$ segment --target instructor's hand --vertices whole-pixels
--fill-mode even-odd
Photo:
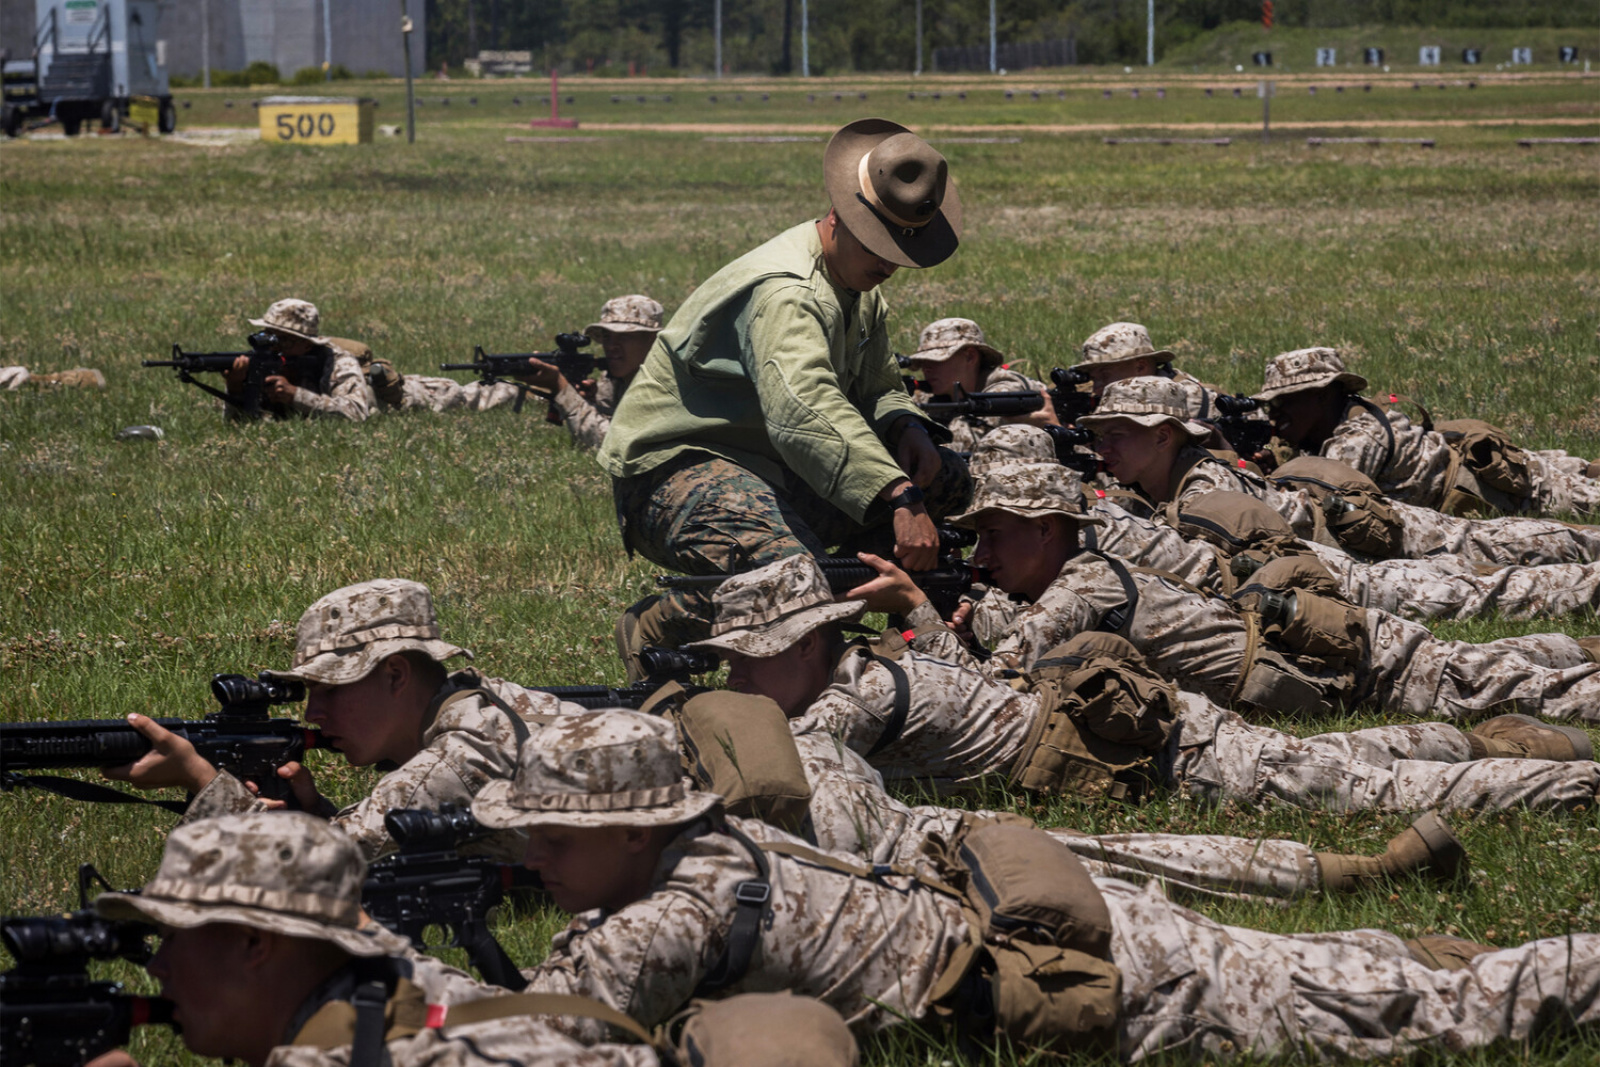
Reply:
[[[920,488],[926,488],[932,484],[942,468],[942,460],[936,447],[921,424],[912,422],[901,433],[896,450],[896,460],[906,475]]]
[[[911,507],[895,509],[893,523],[895,538],[895,556],[906,570],[917,571],[933,569],[937,565],[939,544],[936,526],[922,505],[918,504]]]
[[[858,559],[878,572],[878,576],[842,594],[840,600],[865,599],[868,611],[906,615],[928,599],[926,595],[901,568],[873,554],[863,552],[856,555]]]

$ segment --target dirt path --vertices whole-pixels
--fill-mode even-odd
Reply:
[[[1260,122],[1186,123],[1130,122],[1122,123],[1050,124],[914,124],[910,127],[924,133],[991,134],[1048,134],[1114,132],[1130,130],[1246,131],[1260,130]],[[1289,130],[1500,127],[1513,126],[1600,126],[1600,117],[1511,118],[1283,121],[1272,122],[1273,130]],[[604,132],[652,132],[700,134],[810,134],[831,135],[837,128],[836,124],[758,123],[623,123],[583,121],[582,130]]]

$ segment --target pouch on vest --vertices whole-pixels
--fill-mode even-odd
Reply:
[[[1437,429],[1481,484],[1519,499],[1527,498],[1533,489],[1529,455],[1511,441],[1505,431],[1489,423],[1471,418],[1440,423]]]
[[[769,698],[725,691],[712,691],[695,696],[674,713],[682,742],[685,770],[702,789],[722,795],[729,814],[758,819],[797,833],[807,817],[812,790],[782,708]]]
[[[985,822],[968,819],[948,843],[930,840],[949,876],[964,890],[973,942],[956,953],[935,994],[965,1000],[952,1006],[961,1024],[971,1030],[975,1021],[1018,1042],[1044,1048],[1055,1042],[1103,1041],[1111,1037],[1120,1007],[1120,973],[1109,957],[1112,933],[1109,909],[1087,870],[1072,851],[1044,831],[1010,822]],[[987,996],[990,1004],[973,1003]]]
[[[1086,632],[1051,650],[1028,673],[1028,686],[1040,699],[1040,711],[1010,775],[1020,787],[1040,792],[1134,800],[1153,773],[1157,755],[1165,750],[1179,711],[1174,688],[1153,672],[1132,644],[1114,634]]]
[[[1327,527],[1340,546],[1353,553],[1377,559],[1395,558],[1403,551],[1404,535],[1403,520],[1372,479],[1344,463],[1316,456],[1300,456],[1281,466],[1274,472],[1273,481],[1281,486],[1305,490],[1321,505]]]
[[[1308,673],[1290,659],[1273,650],[1263,648],[1251,659],[1233,702],[1266,711],[1323,716],[1331,715],[1338,711],[1337,701],[1346,695],[1350,679],[1333,675],[1318,677]]]
[[[1309,658],[1333,670],[1353,673],[1364,669],[1369,649],[1364,610],[1349,607],[1345,602],[1301,589],[1282,592],[1252,582],[1234,595],[1241,609],[1257,614],[1261,624],[1262,637],[1272,646],[1297,658]]]
[[[665,1033],[678,1035],[672,1043],[682,1067],[806,1067],[856,1067],[859,1055],[855,1039],[837,1011],[814,999],[783,992],[742,994],[723,1000],[693,1000],[688,1008],[666,1024]]]

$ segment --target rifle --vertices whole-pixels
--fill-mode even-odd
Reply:
[[[1252,459],[1265,450],[1273,436],[1273,427],[1269,420],[1246,417],[1264,408],[1263,402],[1242,394],[1218,395],[1215,399],[1217,408],[1221,415],[1214,424],[1238,455],[1247,459]]]
[[[694,675],[714,672],[721,664],[717,653],[686,649],[671,649],[654,646],[644,646],[637,655],[646,678],[622,688],[613,688],[600,685],[539,687],[539,691],[549,693],[560,699],[589,709],[616,708],[638,709],[664,685],[670,682],[678,682],[688,698],[710,690],[706,687],[687,684]],[[721,581],[724,576],[715,576],[713,581]]]
[[[1063,368],[1054,368],[1049,376],[1055,387],[1048,392],[1057,417],[1062,426],[1072,426],[1083,416],[1091,413],[1097,404],[1093,393],[1077,388],[1092,381],[1085,371]]]
[[[143,367],[175,367],[178,379],[219,398],[251,419],[263,416],[262,399],[266,377],[282,376],[295,383],[320,391],[324,373],[328,367],[329,349],[320,345],[304,355],[291,357],[282,353],[282,338],[273,330],[262,330],[248,336],[249,350],[242,352],[185,352],[178,343],[173,345],[171,360],[142,360]],[[250,361],[242,392],[237,394],[217,389],[194,378],[194,373],[225,373],[241,355]]]
[[[464,947],[474,967],[491,983],[518,992],[528,984],[489,929],[489,913],[504,900],[507,890],[519,886],[540,887],[537,874],[524,868],[502,864],[486,856],[461,855],[459,848],[487,834],[465,808],[447,804],[437,811],[403,808],[386,813],[384,825],[400,850],[371,864],[362,889],[362,906],[378,923],[405,937],[420,951],[435,947]],[[428,946],[423,938],[428,927],[442,927],[452,938],[442,946]]]
[[[943,555],[933,570],[907,572],[912,581],[922,590],[943,616],[948,617],[964,594],[969,591],[974,581],[975,569],[955,555]],[[880,576],[876,570],[853,557],[837,556],[833,557],[818,557],[817,561],[835,594],[843,593]],[[712,575],[659,575],[656,580],[657,587],[669,589],[713,589],[732,575],[716,574]]]
[[[1050,436],[1055,447],[1057,462],[1077,472],[1084,481],[1092,480],[1101,472],[1101,462],[1097,454],[1078,451],[1079,446],[1093,447],[1093,435],[1088,431],[1076,425],[1046,426],[1042,427]]]
[[[258,680],[235,674],[217,674],[211,681],[211,692],[221,707],[201,720],[155,719],[160,726],[188,739],[208,762],[244,781],[255,781],[263,797],[295,802],[290,784],[274,772],[285,763],[302,759],[306,749],[334,747],[323,741],[321,732],[293,719],[270,717],[271,705],[297,702],[305,698],[304,683],[277,681],[263,674]],[[72,799],[96,802],[153,804],[182,814],[187,804],[146,800],[94,783],[49,776],[34,776],[15,773],[27,770],[114,766],[134,761],[150,750],[152,744],[123,719],[0,724],[0,792],[23,786],[39,787]]]
[[[80,909],[66,916],[10,916],[0,919],[0,938],[17,965],[0,976],[0,1047],[9,1066],[78,1067],[96,1056],[126,1044],[135,1025],[172,1024],[172,1003],[166,999],[128,995],[117,982],[89,980],[88,965],[91,960],[125,959],[142,965],[152,957],[147,939],[158,931],[152,925],[134,921],[111,921],[98,917],[88,905],[88,887],[92,880],[110,888],[91,864],[79,867]]]
[[[1089,381],[1088,375],[1081,371],[1057,368],[1049,373],[1055,387],[1047,389],[1043,395],[1016,391],[966,393],[958,384],[949,399],[933,398],[918,404],[931,419],[946,424],[955,417],[964,415],[1006,417],[1028,414],[1042,409],[1047,398],[1059,422],[1068,427],[1095,408],[1093,394],[1079,390],[1078,386]]]
[[[593,374],[598,362],[593,355],[579,350],[591,344],[592,339],[582,333],[570,332],[556,335],[557,350],[548,352],[514,353],[488,353],[480,346],[474,346],[472,363],[441,363],[441,371],[467,370],[475,372],[484,384],[493,385],[504,381],[518,389],[518,396],[512,409],[520,414],[527,395],[533,388],[519,381],[506,379],[528,373],[528,360],[533,359],[555,366],[562,376],[575,386]],[[547,421],[560,422],[553,408],[547,408]]]

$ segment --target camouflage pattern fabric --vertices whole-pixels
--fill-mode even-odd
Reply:
[[[0,390],[18,390],[30,380],[31,375],[27,368],[22,366],[0,366]]]
[[[616,333],[639,332],[660,332],[664,323],[664,309],[658,301],[641,294],[631,294],[610,299],[603,305],[598,321],[585,327],[585,334],[591,336],[602,330]]]
[[[1309,541],[1315,536],[1320,507],[1310,494],[1302,490],[1276,487],[1255,475],[1223,462],[1201,449],[1191,447],[1181,451],[1175,459],[1175,469],[1184,471],[1172,491],[1172,499],[1181,504],[1203,494],[1213,492],[1240,492],[1265,503],[1284,518],[1299,537]]]
[[[1174,355],[1168,351],[1155,349],[1146,328],[1141,323],[1117,322],[1101,328],[1084,341],[1080,347],[1081,361],[1073,366],[1072,370],[1087,370],[1091,367],[1113,365],[1149,356],[1159,364],[1170,364]]]
[[[1551,564],[1535,566],[1505,566],[1482,574],[1480,566],[1453,556],[1392,560],[1364,563],[1341,551],[1311,542],[1308,546],[1339,582],[1342,595],[1352,603],[1416,620],[1477,618],[1496,613],[1507,619],[1547,618],[1600,607],[1600,564]]]
[[[505,382],[486,384],[480,381],[462,383],[450,378],[405,374],[401,382],[399,405],[380,404],[383,410],[447,412],[455,410],[482,411],[515,405],[519,391],[516,386]]]
[[[744,978],[716,994],[785,989],[829,1003],[857,1033],[929,1018],[932,990],[955,948],[968,937],[959,902],[894,874],[877,880],[854,877],[781,855],[767,854],[771,892],[759,947]],[[531,992],[575,993],[600,999],[652,1028],[685,1006],[722,954],[736,909],[735,888],[758,874],[747,848],[706,819],[690,824],[668,844],[649,895],[614,912],[586,911],[554,938],[546,961],[523,972]],[[754,841],[806,844],[764,823],[729,817],[727,823]],[[587,1020],[562,1020],[563,1028],[587,1041],[601,1037],[599,1025]]]
[[[288,298],[273,302],[261,319],[248,320],[250,324],[259,328],[277,331],[320,342],[324,340],[320,335],[320,313],[315,305],[307,301],[294,298]]]
[[[873,525],[861,527],[795,477],[781,488],[724,459],[697,455],[643,475],[613,481],[619,516],[625,516],[624,540],[629,549],[666,568],[689,574],[736,573],[802,553],[825,555],[834,545],[849,553],[861,549],[892,557],[892,513],[884,508]],[[681,644],[708,637],[714,612],[709,593],[672,589],[661,596],[660,613],[673,621],[669,638]],[[961,461],[941,448],[943,463],[938,479],[925,491],[927,511],[936,519],[961,511],[970,496],[971,482]]]
[[[1523,1042],[1552,1017],[1582,1025],[1600,1021],[1600,935],[1582,934],[1548,939],[1479,956],[1462,971],[1431,970],[1414,960],[1399,937],[1373,929],[1286,935],[1221,924],[1169,902],[1154,882],[1143,888],[1107,879],[1095,880],[1111,912],[1114,935],[1112,955],[1122,973],[1124,1012],[1119,1022],[1119,1056],[1134,1061],[1171,1047],[1218,1057],[1253,1054],[1322,1061],[1399,1058],[1422,1048],[1466,1049],[1505,1039]]]
[[[1524,565],[1600,561],[1600,526],[1575,526],[1550,520],[1516,517],[1473,519],[1445,515],[1435,510],[1391,501],[1402,520],[1404,555],[1412,559],[1438,555],[1455,555],[1471,562]]]
[[[444,1029],[426,1029],[412,1037],[399,1037],[385,1044],[391,1067],[503,1067],[508,1064],[558,1064],[576,1067],[656,1067],[661,1062],[655,1052],[645,1045],[605,1044],[586,1045],[555,1028],[548,1018],[521,1015],[467,1025],[449,1026],[447,1011]],[[504,992],[478,986],[475,994],[461,991],[467,977],[427,957],[415,956],[404,964],[411,972],[406,976],[420,988],[428,1004],[456,1004]],[[264,1067],[351,1067],[353,1050],[349,1045],[328,1049],[286,1043],[273,1048]],[[355,976],[347,971],[336,975],[301,1008],[297,1018],[306,1019],[327,1003],[352,998],[356,984]]]
[[[1122,419],[1147,428],[1165,424],[1173,425],[1196,441],[1203,440],[1211,435],[1211,427],[1188,418],[1188,400],[1184,389],[1176,381],[1160,376],[1140,376],[1113,382],[1105,388],[1093,413],[1080,419],[1079,424],[1091,430],[1115,420]]]
[[[1427,718],[1474,719],[1511,711],[1561,720],[1574,719],[1600,723],[1600,663],[1587,661],[1574,641],[1561,635],[1542,635],[1535,643],[1515,638],[1482,644],[1440,641],[1421,625],[1368,608],[1367,621],[1371,649],[1366,688],[1372,701],[1385,709]],[[1569,641],[1576,653],[1564,647]]]
[[[979,351],[984,368],[993,368],[1004,362],[1004,355],[987,343],[981,327],[974,321],[966,318],[952,317],[934,321],[920,331],[917,350],[909,357],[911,361],[935,363],[947,361],[967,347]]]
[[[571,382],[554,396],[553,401],[574,443],[581,448],[592,451],[599,448],[609,429],[611,418],[625,393],[628,383],[604,376],[596,384],[595,398],[592,403],[579,392]]]
[[[479,687],[490,689],[518,713],[515,721],[499,708],[477,696],[456,700],[434,717],[424,732],[422,750],[399,768],[383,776],[368,797],[340,810],[319,812],[356,841],[368,861],[396,849],[383,823],[388,811],[415,808],[436,809],[445,804],[467,805],[491,781],[510,778],[515,772],[520,745],[528,734],[528,722],[535,716],[568,714],[585,710],[544,693],[466,670],[452,675],[450,688]],[[232,812],[264,810],[263,802],[231,775],[220,771],[210,784],[194,797],[182,820],[182,825]],[[519,831],[504,831],[478,842],[475,850],[509,863],[521,863],[525,839]]]
[[[951,441],[947,447],[956,452],[973,452],[978,442],[994,429],[1004,424],[1020,422],[1028,416],[1007,417],[995,416],[958,416],[950,422]],[[990,370],[977,391],[992,392],[1038,393],[1047,388],[1044,384],[1006,366],[997,366]]]

